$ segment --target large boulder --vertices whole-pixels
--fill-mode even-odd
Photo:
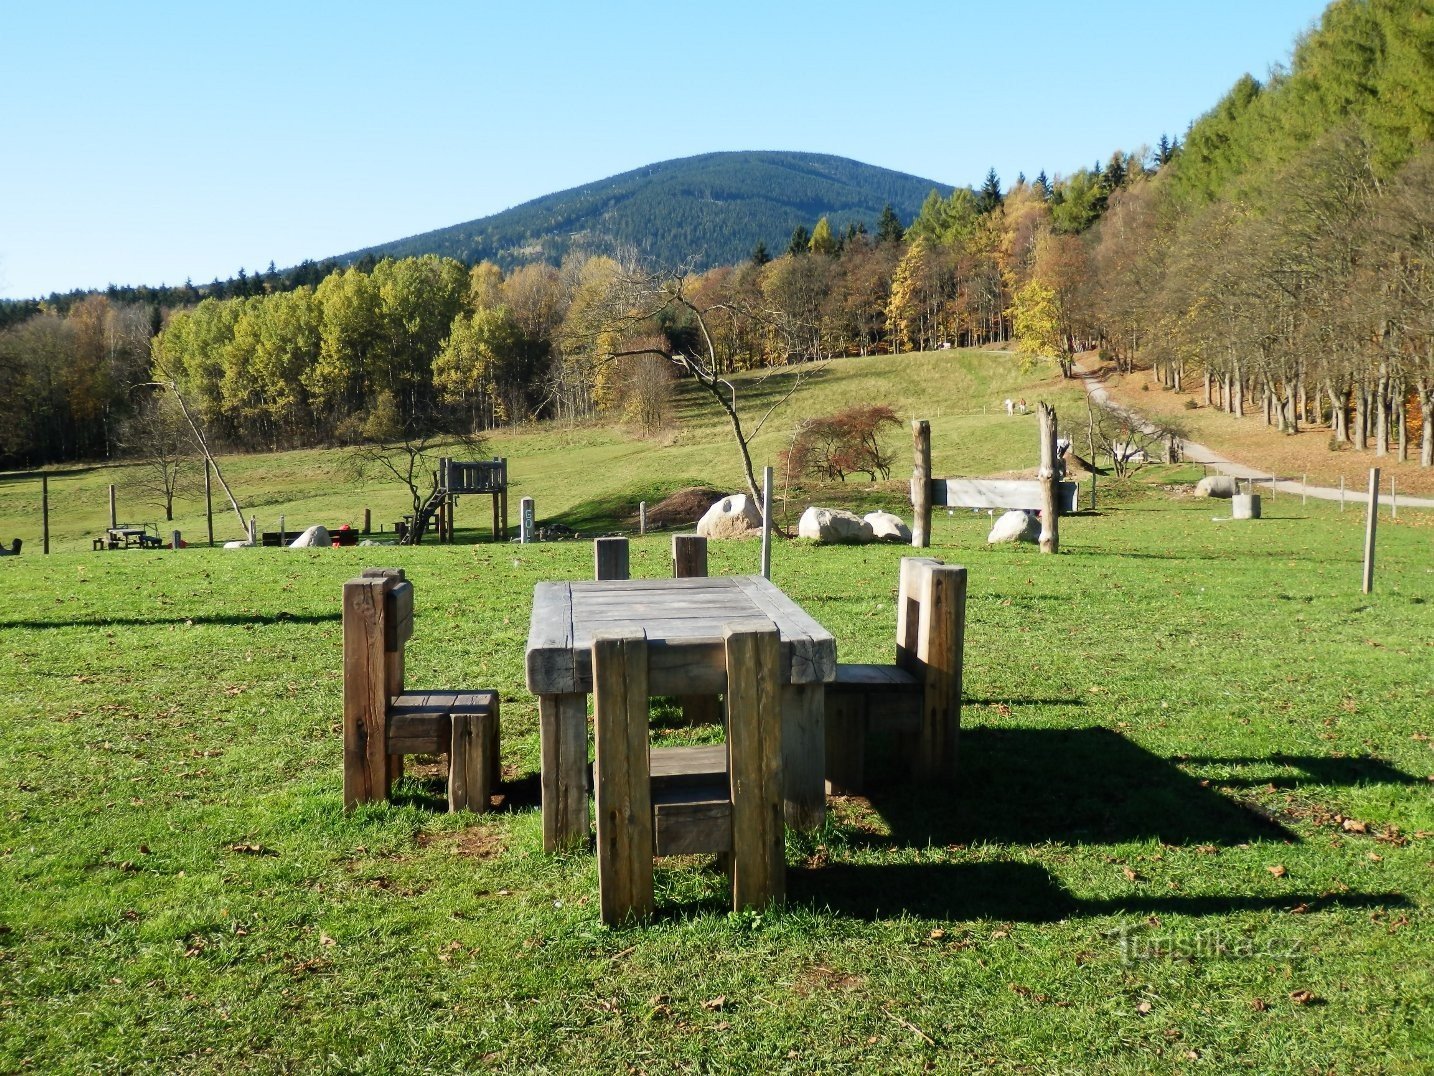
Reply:
[[[230,540],[223,544],[223,549],[234,549],[253,548],[253,543],[247,540]]]
[[[990,532],[987,541],[991,544],[1002,542],[1019,542],[1038,543],[1042,525],[1037,514],[1018,510],[1005,512],[997,519]]]
[[[1196,495],[1209,497],[1224,498],[1230,498],[1240,492],[1238,481],[1235,477],[1224,475],[1210,475],[1203,478],[1196,484],[1195,491]]]
[[[862,518],[870,526],[877,541],[900,543],[909,543],[911,539],[911,532],[902,519],[894,514],[882,511],[875,511],[868,514]]]
[[[876,539],[870,523],[850,512],[838,509],[829,509],[813,506],[807,508],[799,521],[798,532],[799,537],[830,544],[844,543],[853,544],[870,543]]]
[[[289,544],[288,549],[319,548],[329,548],[332,544],[332,540],[326,528],[322,525],[316,525],[309,528]]]
[[[697,523],[696,532],[698,536],[715,539],[747,537],[762,528],[760,510],[751,497],[743,493],[725,497],[711,506]]]

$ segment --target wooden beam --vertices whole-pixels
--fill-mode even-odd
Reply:
[[[619,536],[595,538],[594,548],[595,580],[625,580],[629,578],[629,538]]]
[[[910,494],[913,507],[912,546],[918,548],[930,547],[931,517],[931,492],[930,481],[931,463],[930,424],[928,420],[912,420],[914,460]]]
[[[967,572],[964,567],[943,565],[930,568],[923,581],[920,634],[918,651],[923,681],[923,705],[915,769],[917,778],[929,782],[953,781],[956,777],[960,720]]]
[[[343,703],[344,803],[347,811],[359,803],[384,799],[388,791],[388,762],[386,746],[387,664],[384,643],[386,623],[385,598],[387,579],[352,579],[343,587]]]
[[[587,789],[585,780],[587,757],[587,698],[584,694],[539,695],[543,840],[545,851],[552,852],[586,843],[589,833]]]
[[[725,640],[728,674],[727,696],[729,772],[732,807],[732,894],[734,911],[785,900],[784,824],[782,803],[783,749],[782,693],[779,657],[779,635],[774,625],[763,630],[727,630]]]
[[[597,846],[601,917],[609,926],[651,915],[653,908],[653,856],[655,844],[648,758],[648,720],[647,643],[641,632],[629,635],[603,635],[594,639],[593,660],[596,756],[594,778],[598,833]]]
[[[1059,523],[1060,507],[1057,495],[1056,454],[1057,419],[1055,409],[1042,401],[1038,406],[1040,430],[1040,465],[1038,476],[1042,489],[1042,501],[1041,514],[1042,526],[1039,541],[1041,553],[1059,553]]]

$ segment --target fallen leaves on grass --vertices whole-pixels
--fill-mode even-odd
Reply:
[[[262,856],[277,856],[278,852],[259,844],[247,842],[241,842],[228,845],[227,850],[238,854]]]
[[[1123,868],[1123,873],[1128,881],[1135,882],[1143,881],[1144,877],[1138,872],[1127,866]]]
[[[1289,994],[1290,1001],[1296,1005],[1302,1006],[1324,1004],[1324,999],[1316,995],[1311,991],[1307,989],[1297,989]]]
[[[1341,823],[1342,830],[1347,833],[1364,834],[1368,832],[1368,825],[1365,821],[1349,818],[1344,818]]]
[[[1277,878],[1282,878],[1287,876],[1287,870],[1284,865],[1279,864],[1266,867],[1267,871]]]
[[[1263,998],[1255,997],[1249,1001],[1249,1007],[1256,1012],[1263,1012],[1268,1010],[1269,1005]]]

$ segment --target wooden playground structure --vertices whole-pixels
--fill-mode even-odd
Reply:
[[[508,530],[508,482],[506,458],[495,458],[490,461],[459,461],[443,456],[435,476],[435,486],[416,517],[405,516],[399,528],[401,545],[418,545],[430,528],[437,534],[439,543],[453,542],[455,510],[458,497],[465,495],[489,495],[492,502],[492,541],[506,541]]]

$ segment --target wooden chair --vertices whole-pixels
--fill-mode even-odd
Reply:
[[[957,769],[967,570],[929,558],[902,558],[898,596],[895,663],[891,665],[838,664],[836,679],[825,687],[826,788],[829,794],[858,794],[865,785],[867,742],[873,734],[895,741],[898,753],[909,759],[912,778],[929,783],[954,781]]]
[[[728,624],[722,644],[651,647],[640,629],[597,636],[593,645],[596,759],[594,767],[601,916],[609,925],[649,916],[653,909],[653,855],[716,853],[724,856],[730,871],[733,908],[741,911],[785,898],[784,831],[781,768],[781,674],[778,630],[769,620]],[[714,667],[726,676],[727,742],[719,747],[648,749],[649,696],[672,693],[689,679],[698,665],[708,680]]]
[[[401,569],[365,569],[362,577],[343,584],[343,678],[344,804],[349,811],[358,803],[387,800],[394,780],[401,775],[405,754],[447,754],[449,810],[487,811],[500,775],[499,697],[497,691],[406,691],[404,685],[404,648],[413,631],[413,588]]]

